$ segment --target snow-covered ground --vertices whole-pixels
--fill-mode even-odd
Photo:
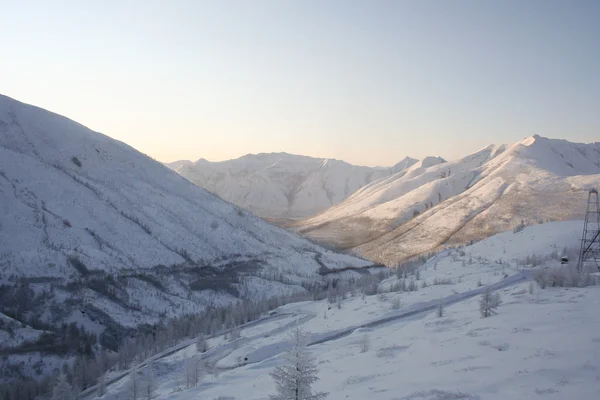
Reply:
[[[431,158],[418,162],[406,170],[367,185],[343,202],[314,217],[294,223],[294,229],[320,242],[325,242],[344,248],[354,248],[357,253],[372,260],[392,266],[412,256],[438,250],[446,245],[454,245],[478,240],[515,227],[523,221],[527,224],[582,218],[588,189],[600,186],[600,143],[582,144],[542,137],[535,135],[509,146],[489,146],[460,160],[445,163]]]
[[[381,283],[380,290],[383,294],[364,296],[359,293],[349,294],[339,305],[326,301],[292,303],[275,310],[282,317],[242,330],[237,347],[223,339],[212,342],[206,355],[198,354],[192,345],[154,363],[159,399],[186,399],[228,397],[262,400],[274,392],[275,386],[269,374],[282,360],[281,354],[289,345],[287,335],[296,325],[312,333],[310,351],[317,361],[321,380],[314,386],[316,390],[329,392],[328,399],[416,399],[435,400],[458,399],[597,399],[600,395],[600,320],[597,315],[600,298],[600,287],[542,289],[529,279],[532,267],[522,265],[524,259],[535,254],[543,263],[542,268],[560,265],[553,254],[577,245],[577,233],[582,221],[570,221],[529,227],[518,233],[504,233],[460,249],[448,250],[431,259],[416,272],[407,276],[405,282],[414,282],[418,290],[410,292],[384,293],[400,281],[395,277]],[[213,359],[221,373],[207,376],[198,387],[186,389],[183,384],[184,360],[195,357]],[[483,319],[480,315],[477,295],[485,290],[487,286],[500,291],[503,302],[496,315]],[[128,377],[110,386],[103,399],[125,399],[129,393]],[[440,301],[445,305],[445,316],[437,317],[435,308]],[[365,338],[370,345],[367,351],[361,352]]]
[[[263,217],[275,219],[284,218],[303,218],[311,216],[343,201],[361,187],[379,178],[388,176],[406,169],[417,161],[408,157],[390,168],[375,168],[352,165],[340,160],[316,158],[283,153],[249,154],[240,158],[221,162],[211,162],[201,159],[193,163],[189,161],[177,161],[166,165],[197,185],[210,191],[222,198]]]

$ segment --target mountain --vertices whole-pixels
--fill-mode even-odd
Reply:
[[[307,291],[306,287],[335,278],[359,276],[352,270],[372,265],[362,259],[330,252],[292,233],[282,230],[194,185],[166,167],[128,146],[56,114],[0,95],[0,317],[37,327],[38,333],[71,321],[98,335],[107,344],[118,342],[130,329],[206,308],[234,302],[238,298],[256,300]],[[0,333],[6,325],[0,322]]]
[[[452,245],[467,243],[513,228],[520,224],[532,224],[550,220],[563,220],[582,217],[588,188],[600,185],[600,143],[581,144],[534,135],[512,145],[490,146],[455,162],[441,162],[435,159],[425,159],[405,170],[366,185],[343,202],[318,215],[296,223],[294,229],[313,239],[347,249],[353,248],[357,254],[390,266],[414,256]]]
[[[282,218],[295,219],[311,216],[341,202],[361,187],[379,178],[402,171],[418,161],[408,157],[390,168],[375,168],[351,165],[343,161],[332,159],[314,158],[284,153],[263,153],[246,155],[237,159],[219,162],[210,162],[202,158],[194,163],[187,161],[177,161],[166,165],[197,185],[210,191],[218,196],[260,216],[276,220]]]

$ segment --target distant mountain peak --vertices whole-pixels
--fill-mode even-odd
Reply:
[[[542,139],[548,139],[543,137],[537,134],[535,134],[533,135],[528,137],[519,142],[520,145],[525,146],[530,146],[537,142],[538,142]]]
[[[457,161],[448,162],[438,157],[427,157],[400,173],[374,181],[340,204],[310,218],[297,222],[294,226],[298,231],[322,241],[328,240],[331,245],[349,248],[375,261],[393,265],[405,259],[451,245],[461,244],[512,228],[523,219],[535,224],[540,221],[576,218],[582,214],[586,188],[600,181],[600,143],[584,144],[534,135],[509,145],[490,145]]]
[[[379,178],[405,170],[415,164],[417,160],[407,157],[391,168],[381,168],[358,166],[332,158],[319,158],[279,152],[269,153],[248,154],[236,159],[217,162],[197,162],[174,170],[197,185],[207,189],[222,198],[263,217],[272,218],[302,218],[313,215],[341,202],[362,187]]]

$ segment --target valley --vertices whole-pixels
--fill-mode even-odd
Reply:
[[[382,392],[398,390],[385,368],[373,376],[346,368],[357,352],[341,351],[375,341],[375,358],[360,363],[410,364],[403,354],[437,367],[447,362],[423,353],[421,337],[441,343],[460,341],[460,332],[473,322],[474,299],[492,291],[514,300],[503,305],[514,319],[531,304],[544,304],[561,313],[560,298],[595,300],[598,275],[589,269],[583,275],[573,272],[573,265],[559,267],[563,255],[574,261],[582,225],[583,195],[600,177],[600,150],[597,143],[585,145],[533,136],[510,146],[490,146],[455,162],[431,156],[420,160],[407,159],[392,168],[367,169],[336,161],[280,154],[252,155],[198,172],[199,163],[181,162],[169,165],[184,177],[129,147],[63,117],[6,97],[0,97],[0,336],[3,364],[0,391],[15,400],[63,389],[80,399],[129,399],[133,382],[155,379],[152,398],[241,397],[246,390],[263,400],[270,385],[264,372],[277,365],[290,347],[286,337],[297,326],[309,332],[308,348],[322,367],[332,363],[321,388],[340,398],[367,396],[374,388],[361,382],[379,381]],[[484,398],[505,392],[463,382],[459,392],[441,384],[413,379],[400,392],[404,399]],[[191,167],[210,181],[219,168],[232,174],[215,186],[232,191],[213,194],[189,181],[183,171]],[[521,385],[536,394],[578,393],[575,388],[555,388],[563,381],[523,379]],[[529,346],[525,334],[512,345],[503,330],[492,339],[499,350]],[[192,386],[180,379],[191,363],[204,378]],[[594,325],[584,326],[581,352],[592,351]],[[447,353],[444,359],[475,360],[485,355],[464,342],[466,359]],[[485,366],[465,367],[470,371],[503,368],[503,360],[492,358]],[[241,196],[248,202],[228,203],[220,197],[238,198],[244,186],[257,192]],[[499,325],[478,324],[480,330],[497,330]],[[550,321],[539,317],[533,326],[545,327]],[[430,319],[444,307],[445,320]],[[270,215],[262,214],[253,204],[262,204]],[[201,336],[209,350],[198,352]],[[480,381],[500,386],[486,375]],[[582,293],[575,298],[564,285]],[[529,348],[531,358],[544,350]],[[585,307],[577,318],[590,318]],[[563,326],[563,335],[571,335],[570,326]],[[547,347],[558,345],[548,336]],[[596,365],[593,358],[581,368]],[[395,334],[405,339],[396,345]],[[595,387],[590,379],[584,390]]]
[[[536,270],[560,268],[555,254],[569,253],[576,243],[571,236],[580,229],[580,223],[574,221],[537,225],[516,233],[508,232],[460,249],[445,251],[410,272],[387,278],[378,284],[378,294],[366,295],[350,291],[330,300],[299,302],[280,307],[270,317],[241,329],[240,339],[233,341],[220,337],[210,339],[207,353],[197,352],[193,340],[152,361],[136,365],[135,370],[142,380],[150,367],[156,372],[156,398],[242,398],[263,399],[275,389],[267,373],[285,360],[282,355],[289,347],[287,333],[297,325],[311,334],[308,349],[317,362],[321,379],[315,386],[316,390],[328,392],[331,398],[361,399],[368,395],[383,399],[392,394],[399,399],[502,399],[518,387],[519,393],[544,398],[571,396],[590,398],[600,390],[596,375],[599,355],[595,346],[597,325],[592,315],[600,294],[595,286],[573,289],[557,287],[541,288]],[[497,291],[503,300],[496,316],[480,318],[476,297],[488,290]],[[185,366],[189,359],[216,366],[216,371],[204,370],[200,384],[194,387],[185,387]],[[126,399],[131,390],[131,379],[125,374],[108,387],[105,399]],[[563,337],[576,337],[577,343],[565,343]],[[443,316],[437,315],[440,303],[444,308]],[[396,283],[408,282],[406,290]],[[415,283],[414,289],[407,289],[411,281]]]

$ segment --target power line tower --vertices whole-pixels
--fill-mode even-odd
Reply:
[[[595,263],[596,267],[600,270],[600,206],[597,189],[589,189],[584,226],[580,252],[577,267],[579,271],[581,271],[585,263]]]

